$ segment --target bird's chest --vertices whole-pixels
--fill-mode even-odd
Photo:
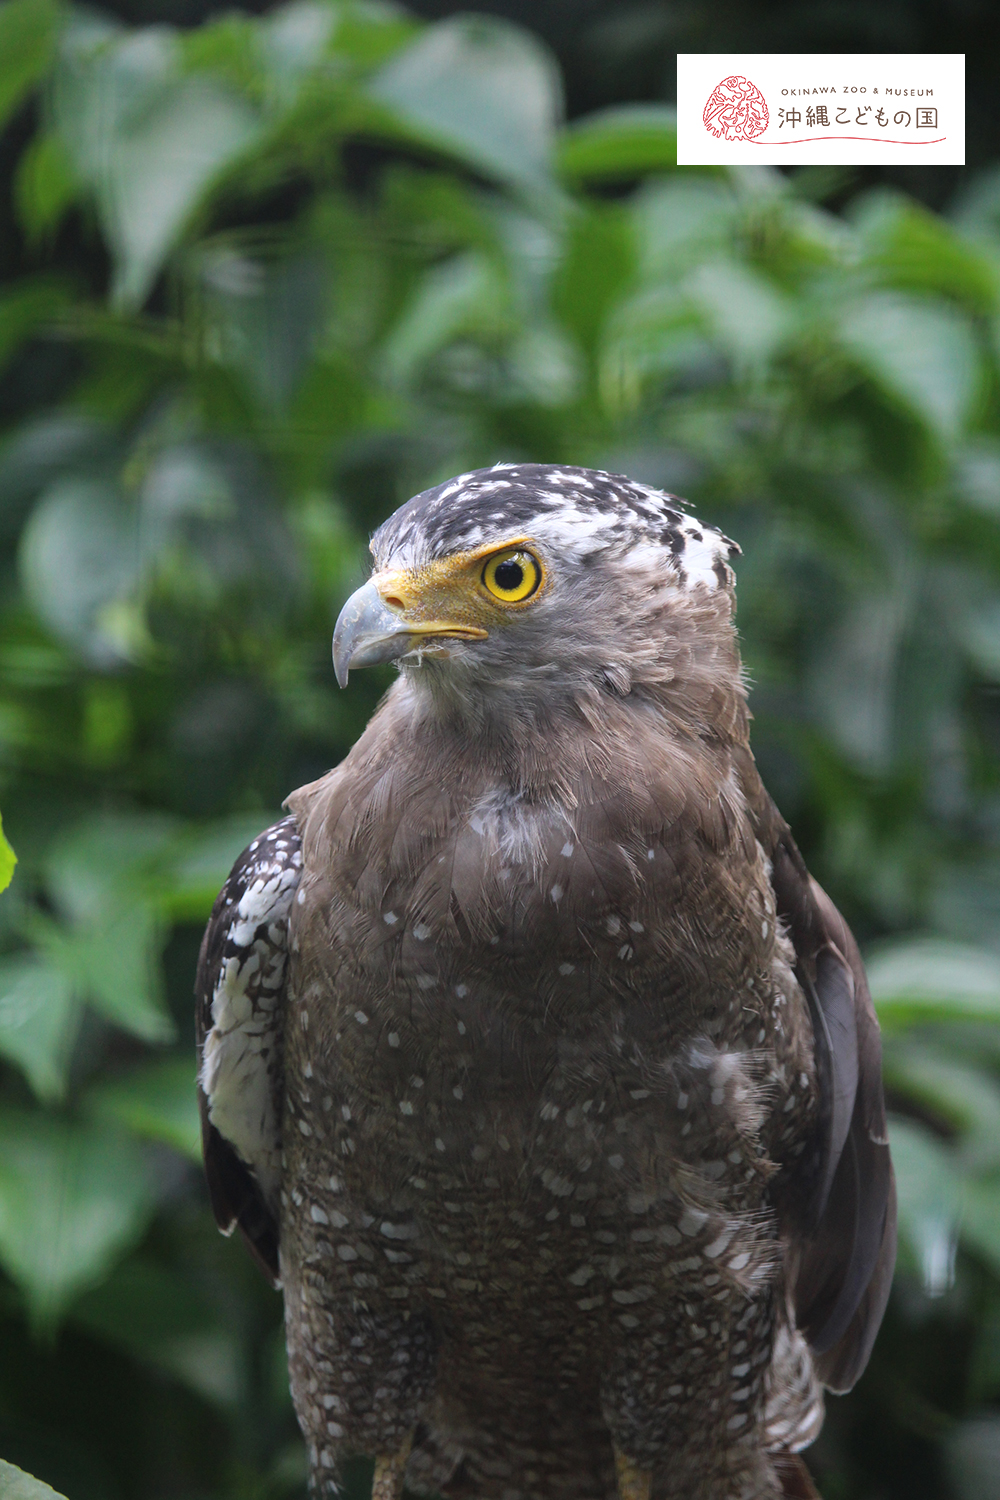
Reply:
[[[775,938],[773,899],[762,861],[736,821],[709,837],[698,819],[633,811],[615,825],[604,808],[526,812],[483,798],[471,806],[424,816],[405,840],[358,836],[322,867],[307,865],[292,926],[292,961],[286,1029],[286,1139],[386,1197],[415,1181],[436,1184],[441,1201],[462,1201],[471,1194],[523,1195],[526,1183],[550,1199],[611,1204],[673,1190],[668,1179],[693,1164],[714,1194],[732,1177],[754,1173],[765,1083],[752,1049],[773,1032],[777,1012],[769,968]]]
[[[533,1218],[560,1209],[613,1216],[626,1205],[679,1198],[678,1174],[694,1169],[713,1200],[738,1176],[745,1180],[757,1171],[764,1080],[750,1050],[766,999],[745,989],[744,956],[707,941],[701,954],[687,951],[693,929],[683,913],[654,915],[655,894],[637,882],[629,900],[565,924],[549,891],[530,921],[527,882],[512,880],[493,908],[496,932],[434,931],[426,917],[414,920],[391,904],[367,920],[363,964],[316,971],[305,965],[293,979],[286,1053],[288,1131],[299,1133],[295,1145],[338,1165],[338,1174],[381,1200],[424,1193],[489,1227],[496,1203],[536,1199]]]

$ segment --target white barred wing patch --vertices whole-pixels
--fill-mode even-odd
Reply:
[[[281,1034],[290,909],[301,877],[302,857],[295,820],[290,816],[269,829],[249,846],[234,867],[212,919],[215,965],[211,978],[210,1013],[205,1015],[199,1081],[207,1101],[209,1121],[252,1171],[268,1207],[276,1214],[280,1186]]]
[[[814,1370],[812,1356],[805,1338],[785,1319],[781,1319],[776,1330],[769,1381],[770,1390],[765,1413],[766,1445],[769,1451],[797,1453],[812,1443],[818,1435],[823,1422],[824,1408],[823,1390]]]

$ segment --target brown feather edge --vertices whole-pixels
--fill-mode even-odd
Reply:
[[[781,1494],[784,1500],[822,1500],[805,1463],[798,1454],[776,1453],[771,1456],[771,1461],[777,1477],[781,1485]]]
[[[795,1169],[780,1174],[786,1183],[778,1201],[779,1214],[797,1247],[793,1288],[797,1323],[809,1339],[820,1380],[835,1393],[850,1389],[864,1369],[880,1325],[891,1287],[896,1248],[896,1194],[888,1143],[881,1073],[881,1038],[860,953],[848,925],[829,897],[809,874],[789,829],[763,786],[748,748],[739,770],[757,835],[770,859],[778,912],[789,932],[797,956],[796,972],[813,1012],[821,1093],[832,1086],[829,1030],[824,1021],[817,1027],[814,1009],[823,1011],[817,987],[820,954],[829,953],[848,969],[853,982],[857,1049],[858,1083],[845,1149],[837,1163],[830,1160],[831,1106],[826,1102],[813,1146]],[[847,1251],[843,1225],[836,1222],[834,1190],[853,1185],[859,1206]],[[869,1223],[865,1249],[857,1254],[858,1225],[867,1210]],[[847,1256],[836,1259],[838,1239]]]

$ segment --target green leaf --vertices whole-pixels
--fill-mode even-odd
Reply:
[[[885,1028],[896,1029],[924,1021],[962,1019],[1000,1022],[1000,960],[995,953],[942,939],[925,938],[896,943],[876,950],[866,960],[869,983],[880,1021]]]
[[[159,957],[165,939],[159,905],[177,824],[167,816],[133,814],[129,815],[95,815],[74,824],[52,843],[45,862],[46,889],[65,922],[56,922],[38,914],[27,930],[50,964],[66,976],[77,996],[87,999],[106,1018],[148,1041],[168,1041],[174,1036],[173,1024],[164,1007]]]
[[[729,247],[739,212],[739,203],[725,182],[679,174],[674,178],[649,183],[637,194],[633,208],[639,257],[639,276],[644,281],[675,283],[690,266],[700,264],[706,255],[715,259]]]
[[[963,1239],[989,1262],[996,1274],[1000,1276],[1000,1185],[995,1180],[970,1183],[965,1196],[962,1226]]]
[[[54,318],[56,314],[66,307],[69,300],[66,289],[58,282],[50,278],[38,277],[11,284],[0,293],[0,368],[18,351],[25,340]]]
[[[0,129],[30,91],[41,81],[51,61],[60,15],[60,7],[52,0],[6,0],[0,7]]]
[[[31,924],[29,932],[51,966],[63,973],[77,995],[86,999],[109,1020],[149,1042],[166,1042],[173,1039],[176,1030],[162,1000],[162,978],[158,961],[165,937],[156,911],[149,903],[127,898],[123,892],[114,911],[69,928],[37,917]]]
[[[980,170],[970,176],[958,192],[950,216],[962,232],[979,242],[984,242],[989,250],[995,251],[1000,237],[1000,166],[995,165]]]
[[[30,241],[38,241],[56,229],[66,211],[79,195],[80,188],[64,143],[59,135],[51,131],[37,133],[20,157],[14,180],[14,194],[18,219]]]
[[[107,667],[119,664],[131,654],[132,645],[117,627],[112,607],[127,600],[137,585],[140,566],[139,543],[135,513],[108,482],[68,476],[55,482],[36,506],[22,535],[19,558],[22,581],[32,605],[51,630],[96,665]]]
[[[78,1123],[48,1115],[9,1111],[0,1112],[0,1261],[24,1294],[35,1326],[51,1327],[74,1296],[103,1277],[117,1258],[139,1238],[154,1208],[154,1194],[139,1146],[120,1132],[97,1122]]]
[[[104,1284],[83,1294],[72,1306],[72,1321],[138,1359],[172,1376],[214,1403],[232,1409],[246,1394],[246,1358],[238,1340],[220,1319],[218,1307],[175,1269],[135,1257],[118,1266]]]
[[[266,77],[268,101],[271,107],[288,107],[295,102],[302,84],[327,59],[330,40],[338,19],[334,7],[311,0],[294,0],[280,7],[254,27],[254,39],[261,67]]]
[[[169,1042],[175,1037],[175,1026],[165,1006],[161,968],[159,962],[165,936],[156,912],[145,904],[123,902],[119,910],[109,919],[88,933],[76,937],[67,955],[73,968],[80,976],[83,988],[94,1007],[110,1020],[148,1042]]]
[[[186,72],[213,75],[212,81],[225,83],[254,103],[260,102],[264,92],[264,74],[266,60],[260,24],[254,18],[234,12],[208,18],[200,25],[180,33],[177,40]]]
[[[173,921],[203,921],[207,919],[215,899],[226,880],[237,857],[262,831],[282,817],[282,812],[263,812],[246,813],[183,834],[178,841],[163,888],[162,908]]]
[[[180,831],[177,820],[167,814],[131,811],[115,813],[95,813],[84,817],[63,828],[48,849],[43,867],[48,892],[61,914],[82,927],[116,913],[124,898],[127,904],[144,897],[154,903]]]
[[[581,346],[591,354],[595,351],[607,318],[621,298],[632,277],[635,267],[634,229],[631,217],[619,204],[586,204],[577,209],[568,223],[564,258],[556,273],[552,289],[553,311],[576,336]]]
[[[563,105],[557,67],[547,50],[530,33],[488,16],[457,16],[430,26],[373,78],[368,87],[369,97],[389,109],[414,137],[430,147],[447,152],[492,178],[550,199],[555,189],[551,173],[555,126]]]
[[[368,69],[383,63],[398,52],[424,24],[392,0],[365,0],[362,4],[355,0],[351,5],[335,4],[337,24],[333,39],[334,56],[348,58],[357,66]],[[274,15],[276,23],[284,12],[278,10]],[[286,8],[293,13],[297,7],[294,3]]]
[[[4,891],[11,883],[17,861],[17,857],[3,833],[2,816],[0,816],[0,892]]]
[[[97,1118],[116,1121],[137,1135],[166,1144],[200,1164],[202,1156],[200,1119],[197,1105],[195,1060],[193,1054],[159,1060],[134,1069],[125,1074],[102,1080],[91,1086],[85,1097],[86,1105]]]
[[[990,600],[981,602],[972,597],[966,601],[964,609],[960,603],[957,613],[957,634],[975,666],[988,681],[1000,682],[1000,597],[995,596]]]
[[[557,163],[562,175],[574,181],[600,181],[608,179],[625,179],[676,168],[676,109],[667,106],[651,104],[632,104],[612,107],[584,117],[563,129],[557,144]]]
[[[996,310],[1000,288],[1000,266],[977,245],[963,238],[946,220],[901,195],[881,193],[867,203],[857,218],[866,264],[877,271],[880,280],[900,288],[939,292],[962,301],[977,313],[988,314]]]
[[[885,292],[871,294],[848,307],[841,318],[839,332],[841,343],[867,372],[890,395],[901,401],[939,437],[950,440],[958,436],[971,414],[980,389],[981,371],[977,346],[966,318],[948,304]]]
[[[279,242],[247,246],[235,241],[229,244],[215,242],[202,259],[200,282],[204,337],[217,358],[244,373],[258,399],[270,411],[284,410],[305,370],[324,326],[325,270],[316,254]]]
[[[682,375],[713,358],[712,346],[694,307],[675,287],[667,285],[647,288],[627,298],[611,311],[600,353],[599,379],[602,398],[612,412],[622,413],[638,404],[644,383],[649,377]]]
[[[539,320],[534,326],[526,328],[510,345],[507,352],[507,372],[510,384],[508,400],[531,402],[542,408],[554,408],[570,404],[578,394],[581,381],[580,365],[575,348],[559,327]]]
[[[71,469],[88,466],[105,458],[112,443],[111,435],[88,415],[67,410],[29,419],[14,431],[0,449],[0,487],[10,516],[20,521],[29,502],[61,474]]]
[[[103,193],[105,227],[117,261],[111,301],[120,308],[141,305],[167,256],[210,183],[244,154],[259,135],[259,119],[242,100],[207,82],[191,78],[172,91],[127,140],[115,143],[112,171]]]
[[[990,1072],[944,1054],[941,1038],[935,1036],[934,1046],[891,1034],[886,1036],[883,1054],[883,1072],[886,1083],[895,1093],[904,1095],[961,1132],[963,1137],[959,1151],[962,1162],[973,1171],[981,1171],[1000,1163],[1000,1085]]]
[[[43,1482],[25,1473],[21,1469],[0,1459],[0,1495],[5,1500],[67,1500],[64,1496]]]
[[[897,748],[895,741],[898,662],[904,640],[911,625],[915,599],[904,573],[901,581],[888,570],[884,578],[857,593],[838,621],[828,624],[822,648],[817,651],[808,688],[817,721],[823,725],[830,738],[854,765],[871,774],[887,774]]]
[[[901,1238],[915,1260],[928,1295],[940,1295],[951,1285],[954,1274],[954,1257],[965,1186],[957,1170],[953,1153],[928,1131],[910,1121],[893,1117],[890,1122],[890,1142],[897,1187]]]
[[[415,379],[423,365],[439,350],[462,334],[495,338],[510,327],[508,300],[493,263],[481,252],[470,252],[447,261],[429,271],[410,304],[384,344],[383,355],[388,375],[394,383],[404,385]]]
[[[82,23],[70,37],[56,92],[56,117],[61,136],[78,174],[93,190],[114,262],[112,301],[118,308],[139,306],[211,183],[247,151],[263,130],[260,115],[247,101],[206,76],[182,77],[176,38],[165,28],[148,28],[121,38],[95,35]]]
[[[0,1052],[23,1070],[36,1094],[43,1100],[56,1100],[64,1094],[73,1046],[81,1018],[81,1008],[75,997],[72,982],[64,972],[32,957],[0,959]]]
[[[772,356],[794,326],[794,306],[765,277],[734,261],[710,260],[699,265],[684,282],[685,291],[702,312],[720,344],[740,364],[762,364]]]

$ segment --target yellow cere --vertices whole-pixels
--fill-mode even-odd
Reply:
[[[410,569],[386,570],[375,574],[372,580],[388,607],[412,625],[415,632],[444,636],[485,637],[499,622],[500,606],[527,605],[543,588],[548,580],[543,563],[527,544],[531,539],[515,535],[501,548],[495,546],[457,554]]]

